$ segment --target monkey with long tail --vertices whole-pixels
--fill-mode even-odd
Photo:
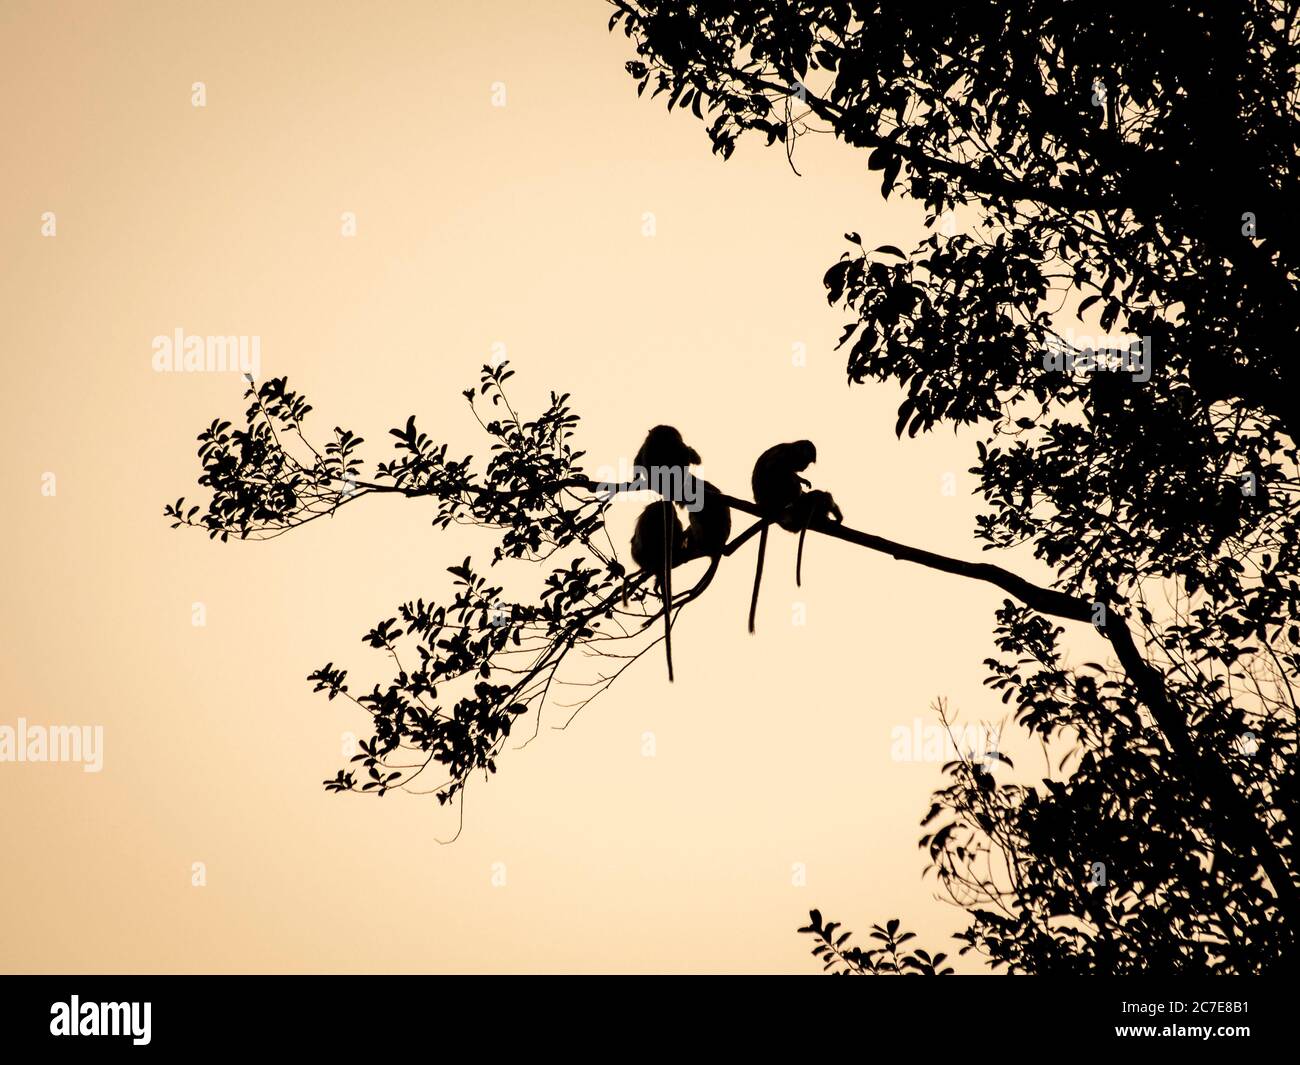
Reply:
[[[807,530],[811,525],[828,522],[843,523],[843,514],[831,494],[823,490],[811,490],[801,494],[792,506],[787,509],[783,518],[778,522],[786,531],[799,533],[796,567],[796,586],[801,587],[802,558]]]
[[[674,506],[685,498],[689,467],[701,461],[698,453],[685,442],[679,430],[670,425],[658,425],[649,430],[634,459],[634,473],[638,486],[656,491],[665,498],[660,502],[651,504],[640,515],[633,533],[632,558],[642,570],[653,575],[664,602],[665,628],[665,644],[669,681],[673,680],[671,649],[672,595],[671,569],[685,559],[685,533]]]
[[[799,474],[816,461],[816,447],[811,441],[802,440],[774,445],[760,455],[754,466],[751,479],[753,497],[762,514],[763,525],[760,530],[757,563],[748,621],[748,632],[754,633],[756,612],[765,556],[769,524],[774,520],[780,524],[790,520],[795,506],[811,483]]]
[[[673,503],[666,499],[647,505],[638,518],[632,538],[631,549],[632,558],[641,570],[655,577],[655,590],[663,599],[665,623],[665,648],[669,682],[674,680],[671,646],[672,568],[683,559],[685,534]]]

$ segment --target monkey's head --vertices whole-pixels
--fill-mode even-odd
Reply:
[[[658,461],[655,465],[672,466],[682,466],[702,463],[699,454],[685,443],[680,431],[669,425],[657,425],[650,430],[641,449],[641,454],[655,457]]]
[[[791,443],[792,455],[799,464],[793,467],[797,470],[802,470],[816,462],[817,456],[815,445],[810,440],[801,440]]]
[[[807,494],[810,496],[809,509],[812,521],[833,521],[837,523],[843,523],[843,513],[829,491],[821,490],[815,490]]]
[[[814,489],[799,495],[778,520],[781,527],[791,532],[797,532],[809,526],[832,522],[843,523],[843,514],[830,492],[818,489]]]

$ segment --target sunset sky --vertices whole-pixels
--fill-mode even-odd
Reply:
[[[366,722],[357,709],[312,693],[306,674],[328,661],[350,668],[360,688],[388,678],[387,661],[360,638],[407,599],[447,596],[450,564],[490,557],[492,535],[472,528],[433,530],[426,502],[375,498],[269,543],[217,543],[192,530],[170,530],[161,509],[181,495],[200,502],[195,435],[215,418],[243,419],[238,374],[154,372],[153,338],[184,333],[259,337],[262,376],[284,376],[309,398],[318,435],[342,424],[366,438],[370,463],[392,457],[387,431],[412,415],[455,454],[486,455],[486,439],[462,399],[497,344],[506,345],[516,409],[539,413],[550,391],[571,392],[590,469],[629,461],[649,425],[677,424],[725,491],[746,496],[753,459],[772,442],[811,437],[820,451],[812,481],[833,490],[851,526],[910,544],[976,560],[970,437],[894,438],[895,387],[846,385],[841,312],[827,305],[821,279],[855,230],[869,243],[911,247],[925,232],[919,205],[884,200],[864,158],[819,135],[798,142],[795,175],[781,151],[745,140],[728,163],[713,155],[701,123],[635,94],[626,39],[608,35],[603,2],[387,3],[372,11],[341,3],[5,3],[0,6],[0,135],[7,147],[0,215],[7,371],[3,397],[4,702],[0,722],[103,727],[102,772],[65,764],[0,764],[0,898],[8,914],[0,964],[8,972],[818,972],[799,927],[813,906],[855,930],[897,916],[929,948],[954,952],[964,913],[938,900],[917,841],[940,762],[896,760],[898,734],[938,723],[931,705],[944,698],[962,723],[1002,722],[1007,712],[982,683],[998,591],[810,535],[801,590],[794,587],[794,537],[773,535],[756,636],[744,632],[754,549],[741,550],[674,628],[675,685],[649,654],[561,732],[563,710],[547,710],[537,743],[503,754],[496,777],[470,785],[457,841],[458,811],[397,792],[379,800],[323,792]],[[1041,776],[1044,760],[1006,732],[1022,773]],[[615,505],[610,532],[626,541],[635,506]],[[1006,556],[999,563],[1044,581],[1031,558]],[[1078,658],[1100,655],[1089,633],[1070,634]]]

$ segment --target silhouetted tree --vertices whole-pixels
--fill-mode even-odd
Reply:
[[[504,363],[483,366],[479,388],[463,392],[490,444],[491,458],[477,471],[472,457],[450,459],[448,444],[435,442],[418,428],[414,416],[390,431],[396,458],[367,465],[360,454],[364,439],[337,425],[328,441],[314,441],[305,430],[312,406],[281,377],[247,387],[243,427],[218,419],[197,436],[206,505],[188,505],[183,496],[163,509],[173,526],[205,529],[211,539],[270,540],[379,493],[435,501],[434,528],[470,523],[497,536],[488,568],[509,560],[551,565],[538,589],[523,602],[507,598],[504,585],[490,583],[469,559],[448,568],[457,591],[450,605],[411,601],[366,633],[362,642],[386,654],[398,671],[389,684],[355,695],[344,670],[329,662],[307,678],[330,699],[345,696],[371,717],[374,733],[354,758],[366,776],[343,770],[324,784],[328,790],[385,793],[395,789],[433,793],[444,804],[460,793],[476,769],[490,774],[518,716],[535,709],[534,736],[555,684],[585,689],[568,718],[603,692],[629,665],[659,642],[661,607],[642,572],[628,573],[604,524],[607,505],[620,492],[642,490],[634,483],[596,482],[587,476],[571,443],[579,418],[568,407],[568,394],[551,393],[546,411],[526,421],[513,410],[503,385],[515,373]],[[1078,613],[1083,605],[995,566],[972,564],[887,540],[835,522],[817,520],[809,529],[903,559],[993,584],[1029,603]],[[575,650],[598,663],[596,675],[557,679],[557,672]],[[723,494],[724,503],[742,513],[759,516],[755,503]],[[674,615],[701,593],[689,585],[673,596]],[[758,520],[731,540],[727,555],[743,545],[762,525]],[[438,766],[446,778],[435,783],[417,777]]]
[[[923,843],[938,885],[970,914],[963,947],[1012,972],[1261,971],[1288,957],[1300,909],[1296,869],[1296,646],[1300,641],[1295,380],[1286,345],[1296,336],[1295,244],[1286,196],[1294,187],[1294,6],[1025,4],[1016,9],[899,3],[615,3],[613,23],[634,41],[637,86],[707,119],[715,150],[729,156],[741,131],[756,128],[791,154],[801,131],[819,127],[868,152],[886,195],[899,191],[925,202],[934,232],[909,253],[849,236],[851,250],[825,274],[830,301],[851,315],[842,339],[851,378],[903,385],[897,432],[972,425],[984,510],[974,534],[987,550],[1027,543],[1057,576],[1044,588],[994,565],[957,560],[832,524],[815,531],[1004,590],[988,677],[1026,729],[1064,756],[1044,780],[997,780],[988,761],[957,759],[926,818]],[[326,788],[348,792],[429,791],[450,802],[477,771],[488,775],[517,721],[532,711],[534,735],[559,686],[581,686],[583,706],[658,640],[659,603],[623,565],[603,523],[611,489],[590,480],[573,445],[578,420],[561,394],[530,421],[509,407],[501,365],[466,394],[492,444],[481,469],[419,431],[413,418],[391,432],[397,457],[367,468],[349,430],[314,443],[303,430],[310,406],[281,379],[250,386],[243,427],[217,420],[199,437],[207,506],[170,505],[168,516],[221,538],[266,539],[380,492],[437,501],[434,524],[475,523],[498,537],[489,563],[524,559],[545,567],[533,594],[510,596],[466,558],[450,604],[407,602],[364,637],[392,661],[393,679],[358,693],[332,661],[310,676],[318,691],[352,700],[371,718],[373,734]],[[846,972],[903,971],[896,923],[878,927],[889,954],[838,952],[844,934],[815,915],[808,929]],[[1067,664],[1061,622],[1092,624],[1110,642],[1113,663]],[[1108,339],[1094,345],[1072,340],[1062,323],[1095,308]],[[594,665],[594,677],[559,676],[577,658]],[[942,956],[913,951],[918,966],[942,972]],[[755,515],[752,503],[726,496],[734,510]]]
[[[849,235],[850,249],[824,276],[830,301],[851,314],[842,338],[851,381],[893,381],[904,388],[896,430],[911,435],[943,424],[978,427],[976,472],[986,506],[975,533],[988,549],[1027,543],[1057,574],[1056,589],[1092,607],[1117,664],[1068,667],[1040,603],[1004,605],[990,680],[1033,733],[1073,742],[1068,777],[1034,786],[997,784],[981,766],[959,763],[930,813],[924,840],[940,882],[971,914],[966,946],[1015,971],[1258,971],[1293,951],[1300,896],[1296,881],[1296,648],[1300,640],[1296,443],[1300,436],[1296,217],[1298,4],[1029,2],[1012,5],[767,0],[687,3],[614,1],[611,28],[623,30],[637,50],[627,69],[642,91],[706,120],[714,150],[727,158],[747,129],[793,154],[799,135],[817,129],[863,151],[885,197],[898,193],[924,203],[931,234],[909,253]],[[1122,340],[1073,341],[1064,323],[1089,313]]]
[[[823,962],[823,971],[835,975],[951,975],[955,970],[942,964],[948,956],[941,953],[932,956],[924,949],[903,947],[916,937],[911,931],[899,933],[900,921],[891,919],[885,926],[872,925],[868,937],[880,945],[865,949],[847,944],[853,933],[839,931],[839,922],[824,922],[820,911],[815,909],[810,912],[810,924],[797,931],[815,936],[817,942],[811,952]]]

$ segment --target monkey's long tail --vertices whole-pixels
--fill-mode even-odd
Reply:
[[[764,523],[759,533],[759,543],[756,569],[748,621],[748,630],[752,635],[755,630],[755,619],[766,548],[768,532],[767,524]]]
[[[804,542],[806,537],[807,525],[801,527],[799,536],[797,552],[796,573],[796,583],[797,587],[801,587],[801,577],[802,559],[804,548]]]
[[[671,556],[673,545],[670,524],[670,508],[665,505],[663,511],[664,522],[663,539],[663,572],[662,585],[665,621],[665,648],[668,677],[670,684],[674,679],[671,645],[672,606],[673,600],[671,575],[673,560]]]

